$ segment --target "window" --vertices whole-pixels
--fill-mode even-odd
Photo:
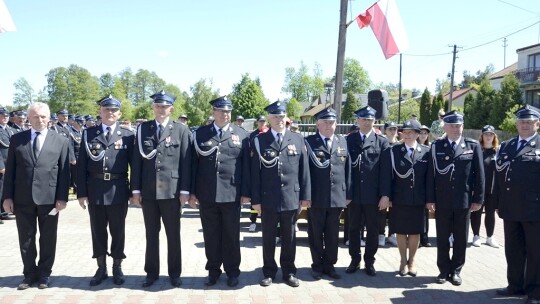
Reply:
[[[526,103],[538,108],[540,107],[540,90],[528,90],[530,91],[526,91],[525,95],[526,94],[525,98]]]
[[[529,71],[540,71],[540,53],[537,54],[529,55],[529,60],[528,65]]]

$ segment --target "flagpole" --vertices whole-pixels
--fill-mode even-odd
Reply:
[[[402,88],[402,53],[400,53],[400,59],[399,72],[399,76],[398,99],[398,119],[397,123],[399,124],[401,121],[401,106],[402,92],[401,94]]]
[[[334,102],[333,107],[336,112],[337,117],[337,121],[340,122],[341,120],[342,93],[343,89],[343,83],[344,61],[346,44],[347,20],[347,10],[348,0],[341,0],[340,9],[340,19],[339,28],[338,47],[336,69],[335,81]]]

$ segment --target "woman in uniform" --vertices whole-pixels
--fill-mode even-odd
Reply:
[[[392,168],[392,211],[390,214],[390,229],[397,234],[397,240],[401,261],[399,268],[399,275],[404,276],[408,274],[415,277],[417,273],[415,262],[415,257],[419,244],[420,238],[420,234],[425,231],[424,218],[424,212],[426,200],[426,182],[429,154],[429,147],[418,143],[417,140],[419,136],[421,126],[416,120],[408,120],[403,125],[401,132],[402,143],[394,145],[388,152]]]

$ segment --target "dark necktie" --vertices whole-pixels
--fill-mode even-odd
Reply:
[[[111,129],[110,127],[106,127],[107,135],[106,133],[106,138],[107,142],[110,142],[111,136]]]
[[[222,139],[223,135],[223,129],[220,128],[218,132],[220,133],[218,133],[219,139]]]
[[[281,133],[277,133],[277,142],[280,146],[281,144],[282,140],[281,136],[283,135]]]
[[[415,150],[414,148],[409,148],[409,155],[410,159],[413,159]]]
[[[163,127],[164,129],[163,125],[159,124],[158,125],[158,133],[157,131],[158,141],[161,137],[163,132]]]
[[[361,134],[361,144],[363,147],[365,140],[365,135],[363,134]]]
[[[330,141],[330,138],[325,138],[325,146],[328,150],[330,147],[330,143],[329,145]]]
[[[518,151],[522,149],[527,143],[527,140],[523,139],[519,141],[519,144]]]
[[[457,143],[453,142],[452,141],[451,146],[453,150],[454,151],[455,151],[456,145],[456,144]]]
[[[35,132],[35,136],[33,142],[33,151],[35,159],[37,159],[39,155],[40,151],[39,146],[39,138],[40,132]]]

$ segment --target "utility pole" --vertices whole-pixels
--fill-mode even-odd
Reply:
[[[343,81],[344,61],[346,45],[347,21],[347,12],[348,0],[341,0],[340,9],[340,18],[339,29],[338,46],[337,59],[335,81],[334,102],[333,107],[336,112],[337,116],[337,121],[340,122],[341,120],[341,109],[343,85]]]
[[[508,41],[506,37],[503,40],[504,56],[504,68],[506,68],[506,49],[508,45],[507,42]]]
[[[401,120],[401,112],[402,92],[401,94],[402,86],[401,80],[402,78],[402,53],[400,53],[400,64],[399,73],[399,77],[398,102],[398,119],[397,123],[400,124]]]
[[[450,90],[448,107],[447,112],[450,112],[452,108],[453,95],[454,85],[454,81],[455,65],[457,50],[457,46],[455,45],[453,45],[453,59],[452,66],[451,77]]]

